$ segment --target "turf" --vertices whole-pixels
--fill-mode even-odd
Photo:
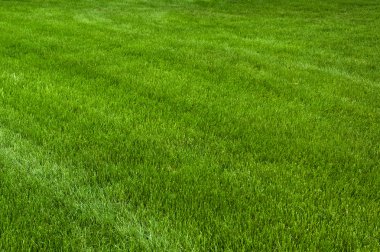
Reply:
[[[239,251],[308,250],[329,251],[380,251],[380,2],[375,0],[295,1],[269,0],[172,1],[94,0],[60,1],[46,0],[0,1],[0,250],[147,251]]]

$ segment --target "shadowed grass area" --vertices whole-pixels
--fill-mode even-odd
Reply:
[[[380,97],[380,13],[380,4],[375,1],[262,1],[36,1],[0,1],[0,250],[117,250],[192,251],[313,250],[380,250]]]

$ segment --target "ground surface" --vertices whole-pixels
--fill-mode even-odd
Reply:
[[[41,249],[101,250],[210,251],[295,250],[380,250],[380,1],[319,1],[182,1],[44,1],[40,0],[12,1],[0,0],[0,250]]]

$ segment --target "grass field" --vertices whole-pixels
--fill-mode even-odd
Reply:
[[[142,0],[61,0],[0,0],[0,250],[145,251],[307,251],[380,251],[380,2],[376,0],[303,0],[222,0],[218,1]]]

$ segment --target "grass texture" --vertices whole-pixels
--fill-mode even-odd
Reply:
[[[376,0],[291,0],[222,0],[218,1],[132,0],[22,1],[0,0],[0,250],[65,251],[313,251],[380,251],[380,2]]]

